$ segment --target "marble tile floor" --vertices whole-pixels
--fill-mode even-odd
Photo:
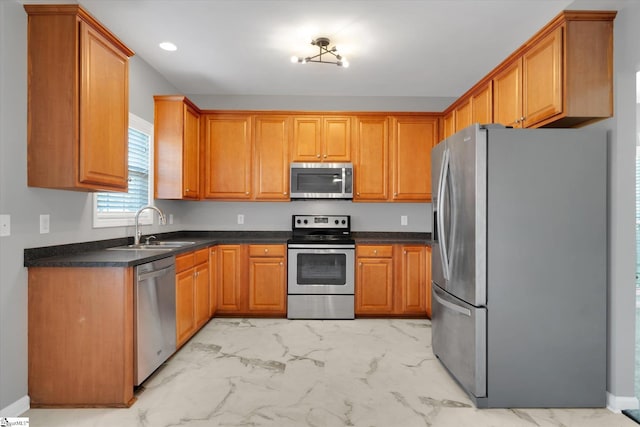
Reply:
[[[260,426],[295,427],[368,426],[387,427],[458,427],[463,426],[548,427],[632,427],[637,425],[627,417],[602,409],[476,409],[432,354],[430,347],[430,321],[423,320],[358,319],[354,321],[315,321],[275,319],[232,319],[216,318],[211,321],[145,383],[136,403],[129,409],[32,409],[21,416],[29,417],[31,427],[77,426],[82,427]]]

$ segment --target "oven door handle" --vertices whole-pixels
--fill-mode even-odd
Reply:
[[[334,244],[301,244],[289,243],[287,246],[288,249],[305,249],[310,251],[308,252],[317,252],[317,250],[323,250],[327,249],[338,250],[351,249],[355,249],[355,244],[342,244],[338,245]]]

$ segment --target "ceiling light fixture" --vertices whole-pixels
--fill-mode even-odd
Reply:
[[[324,37],[319,37],[311,42],[311,45],[318,46],[319,52],[316,56],[304,57],[291,56],[291,62],[304,64],[310,62],[332,64],[345,68],[349,67],[349,62],[337,52],[337,47],[335,46],[328,48],[331,39]],[[335,60],[327,60],[323,59],[323,55],[327,56],[330,55],[330,59],[335,58]]]
[[[166,51],[175,51],[177,50],[177,46],[174,43],[166,41],[165,42],[161,42],[159,45],[160,48]]]

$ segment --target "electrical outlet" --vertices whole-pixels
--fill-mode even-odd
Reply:
[[[40,234],[45,234],[49,233],[50,229],[50,215],[48,214],[41,214],[39,219],[40,229]]]
[[[10,215],[6,214],[2,214],[1,216],[0,214],[0,236],[10,236]]]
[[[238,214],[237,217],[237,224],[244,224],[244,220],[245,220],[244,214]]]
[[[169,223],[170,225],[174,223],[174,218],[173,214],[169,214]]]
[[[402,215],[401,218],[401,225],[403,226],[407,226],[408,224],[408,216],[406,215]]]

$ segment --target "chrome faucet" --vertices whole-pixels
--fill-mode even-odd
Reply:
[[[163,212],[158,208],[151,205],[147,205],[142,207],[136,212],[135,217],[135,227],[134,244],[137,245],[140,243],[141,232],[139,228],[139,217],[141,213],[145,210],[150,209],[154,210],[158,213],[159,217],[159,222],[162,226],[166,224],[166,218]]]

